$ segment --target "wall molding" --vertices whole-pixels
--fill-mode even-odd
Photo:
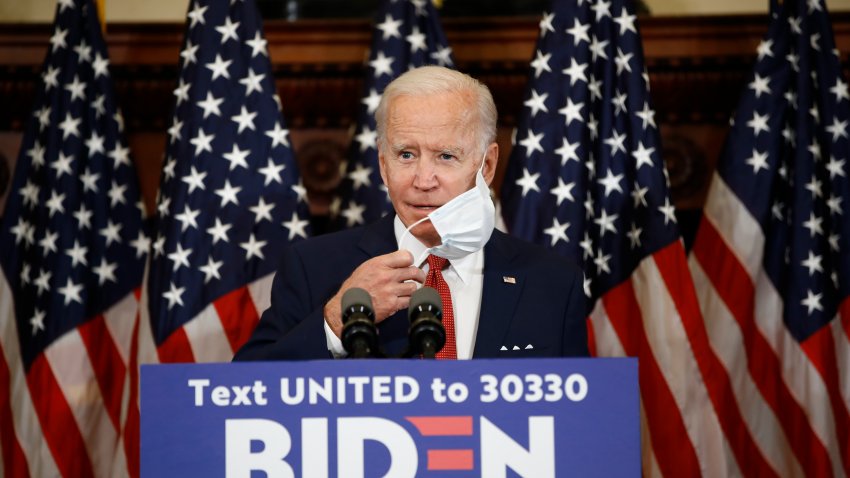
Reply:
[[[675,201],[680,208],[699,208],[732,113],[755,60],[755,50],[767,28],[767,15],[694,17],[640,17],[640,26],[656,114],[665,142],[664,155],[670,169]],[[267,21],[264,26],[278,89],[297,153],[303,148],[302,169],[316,212],[323,212],[334,181],[332,175],[346,148],[360,97],[371,33],[369,20],[333,20]],[[177,23],[157,24],[108,24],[106,36],[119,103],[122,107],[134,152],[147,201],[153,202],[165,140],[164,132],[173,104],[172,91],[176,83],[179,54],[185,26]],[[500,139],[503,159],[508,156],[511,130],[522,107],[528,71],[538,34],[538,17],[443,19],[444,28],[460,69],[484,81],[491,89],[500,112]],[[30,112],[40,70],[52,31],[49,24],[5,24],[0,32],[0,90],[5,104],[0,110],[0,131],[20,132]],[[850,13],[832,13],[836,43],[846,65],[850,48]]]

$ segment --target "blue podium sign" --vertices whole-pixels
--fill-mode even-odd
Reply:
[[[600,477],[641,476],[637,359],[517,359],[509,360],[434,361],[430,360],[355,360],[213,364],[142,365],[141,375],[141,472],[144,477],[182,476],[359,478],[470,477]]]

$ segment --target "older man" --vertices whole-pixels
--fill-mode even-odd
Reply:
[[[370,225],[311,239],[293,246],[285,253],[273,284],[272,302],[247,344],[236,354],[235,360],[315,359],[345,356],[341,341],[341,296],[354,286],[367,290],[372,299],[381,347],[390,355],[400,354],[407,346],[407,309],[411,295],[424,283],[439,289],[443,298],[447,343],[439,358],[518,357],[551,357],[587,355],[587,344],[582,274],[576,265],[547,250],[493,230],[494,212],[488,188],[495,174],[499,148],[495,142],[497,113],[490,91],[478,81],[457,71],[431,66],[408,71],[387,86],[376,113],[380,170],[395,212]]]

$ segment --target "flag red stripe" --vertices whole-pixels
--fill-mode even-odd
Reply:
[[[823,379],[828,393],[835,423],[839,449],[845,452],[840,453],[845,474],[850,475],[850,468],[848,468],[848,451],[848,432],[850,432],[850,416],[841,396],[837,354],[835,348],[835,343],[832,331],[832,327],[824,326],[817,332],[801,343],[802,348]]]
[[[685,283],[679,275],[687,265],[684,261],[684,254],[678,251],[683,247],[678,242],[654,254],[654,258],[667,288],[672,291],[671,295],[681,318],[694,357],[700,370],[708,395],[717,413],[718,421],[729,443],[739,468],[744,476],[778,476],[759,448],[748,428],[735,399],[731,378],[723,364],[711,348],[708,335],[701,317],[698,300],[693,288],[680,286]],[[699,259],[696,243],[693,251]],[[696,242],[704,240],[698,236]]]
[[[44,437],[50,449],[58,468],[63,476],[69,477],[76,476],[94,476],[92,465],[85,443],[69,406],[45,356],[41,353],[33,362],[27,375],[28,386]]]
[[[620,339],[627,356],[638,356],[639,376],[642,404],[648,419],[653,449],[658,451],[656,457],[660,468],[665,476],[701,476],[700,467],[694,446],[687,433],[679,408],[654,356],[645,331],[642,325],[643,321],[638,315],[640,310],[631,281],[629,280],[609,290],[602,298],[606,312]],[[675,453],[665,452],[676,449]]]
[[[140,474],[140,433],[139,398],[139,368],[138,359],[140,324],[140,310],[137,314],[132,334],[129,364],[129,393],[127,417],[123,432],[124,449],[126,458],[128,473],[131,478],[138,478]]]
[[[590,356],[594,357],[598,356],[596,345],[596,339],[592,321],[589,316],[586,320],[587,337],[588,343],[588,348]]]
[[[744,342],[750,376],[777,417],[794,452],[804,469],[816,476],[833,476],[829,455],[823,443],[812,428],[803,409],[793,396],[781,376],[782,363],[757,328],[754,317],[755,303],[755,288],[747,272],[713,227],[708,227],[709,221],[703,221],[700,230],[700,236],[693,250],[711,283],[739,325]]]
[[[10,372],[1,344],[0,347],[0,451],[3,457],[3,471],[2,476],[9,477],[29,477],[28,463],[13,428],[13,420],[11,406],[11,379]]]
[[[846,340],[850,341],[850,298],[847,298],[841,305],[839,309],[841,324]]]
[[[217,299],[213,302],[222,324],[223,328],[234,353],[247,341],[259,321],[259,316],[249,291],[247,287],[240,287]]]
[[[158,356],[161,363],[194,363],[195,359],[188,337],[183,327],[180,327],[171,334],[162,344],[157,347]]]
[[[116,430],[121,430],[120,422],[126,367],[111,334],[106,326],[104,316],[100,315],[78,327],[81,338],[84,343],[94,371],[95,377],[99,386],[106,411]]]

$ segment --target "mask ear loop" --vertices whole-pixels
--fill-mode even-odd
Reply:
[[[485,151],[482,157],[482,162],[477,173],[481,173],[483,177],[483,168],[486,162],[487,154],[487,150],[485,147]]]
[[[402,245],[405,239],[410,235],[410,231],[416,226],[431,218],[427,216],[419,220],[414,223],[406,229],[399,240],[398,247],[399,245],[399,249],[402,249]],[[414,263],[415,265],[421,263],[428,254],[430,254],[431,248],[426,249]]]

